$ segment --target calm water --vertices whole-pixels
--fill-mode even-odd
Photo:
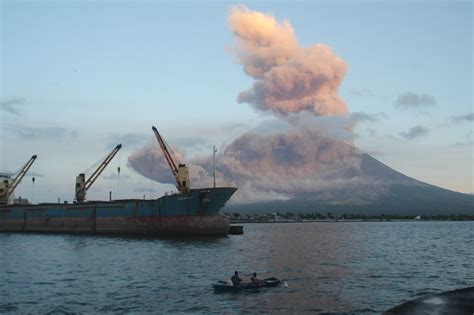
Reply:
[[[168,240],[57,235],[0,234],[0,313],[16,312],[23,313],[73,312],[88,313],[106,312],[113,313],[182,313],[289,312],[321,312],[378,313],[402,302],[419,296],[474,285],[474,222],[402,222],[368,223],[349,223],[244,224],[245,235],[211,240]],[[288,285],[255,293],[236,293],[214,294],[211,284],[216,280],[230,278],[234,270],[240,270],[248,279],[253,271],[258,272],[260,277],[275,276],[286,281]]]

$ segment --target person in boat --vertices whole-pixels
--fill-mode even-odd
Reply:
[[[254,286],[258,286],[262,285],[262,280],[258,279],[257,277],[257,273],[253,273],[253,275],[250,279],[252,285]]]
[[[234,286],[238,286],[240,285],[242,280],[239,276],[238,273],[238,271],[235,271],[234,276],[231,277],[231,280]]]

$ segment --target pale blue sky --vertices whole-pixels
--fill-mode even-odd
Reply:
[[[43,175],[36,183],[34,201],[50,201],[59,197],[72,200],[74,176],[104,155],[117,142],[124,142],[124,150],[109,173],[120,163],[130,182],[111,183],[106,180],[98,181],[90,195],[98,198],[119,184],[121,197],[136,197],[144,194],[129,187],[155,187],[157,196],[170,187],[150,182],[125,168],[127,156],[142,143],[153,140],[151,126],[156,124],[169,143],[183,144],[204,139],[202,146],[193,149],[201,152],[214,144],[222,146],[268,117],[255,112],[249,105],[236,103],[237,94],[251,86],[252,82],[228,51],[233,45],[233,36],[227,24],[228,9],[240,2],[81,1],[70,2],[26,1],[1,1],[1,11],[0,170],[16,170],[34,153],[40,155],[32,170]],[[290,20],[301,46],[324,42],[349,64],[349,70],[340,88],[340,93],[351,112],[384,113],[378,121],[361,123],[357,128],[356,145],[395,169],[422,181],[463,192],[473,192],[473,158],[472,119],[452,119],[472,113],[473,62],[472,5],[470,1],[314,1],[281,2],[244,2],[250,9],[273,14],[276,18]],[[398,96],[407,93],[432,96],[436,105],[404,109],[393,105]],[[24,183],[18,188],[17,195],[31,196],[34,192],[31,183]],[[409,140],[404,135],[414,126],[421,126],[426,132]]]

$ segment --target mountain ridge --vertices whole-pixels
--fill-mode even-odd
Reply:
[[[317,193],[301,193],[293,195],[290,199],[248,203],[236,203],[227,205],[225,211],[249,213],[287,212],[294,213],[306,213],[313,212],[326,213],[383,214],[418,215],[474,214],[474,195],[466,194],[453,191],[414,179],[391,168],[368,154],[361,154],[360,166],[358,170],[353,169],[344,170],[343,174],[338,175],[353,180],[336,188],[322,190]]]

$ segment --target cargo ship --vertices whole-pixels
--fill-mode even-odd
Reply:
[[[185,164],[176,164],[171,155],[165,142],[155,127],[152,127],[154,133],[168,163],[176,181],[177,193],[166,195],[154,200],[133,199],[102,201],[86,201],[86,194],[88,190],[120,149],[121,145],[116,146],[87,180],[84,173],[79,174],[76,179],[75,199],[74,203],[52,203],[30,204],[19,203],[8,204],[13,191],[36,159],[36,155],[29,160],[13,180],[9,178],[3,180],[0,185],[0,231],[60,233],[118,234],[127,235],[168,236],[223,236],[229,233],[230,226],[228,220],[218,214],[220,210],[236,191],[236,187],[216,187],[214,182],[214,187],[195,189],[190,188],[188,169]]]

